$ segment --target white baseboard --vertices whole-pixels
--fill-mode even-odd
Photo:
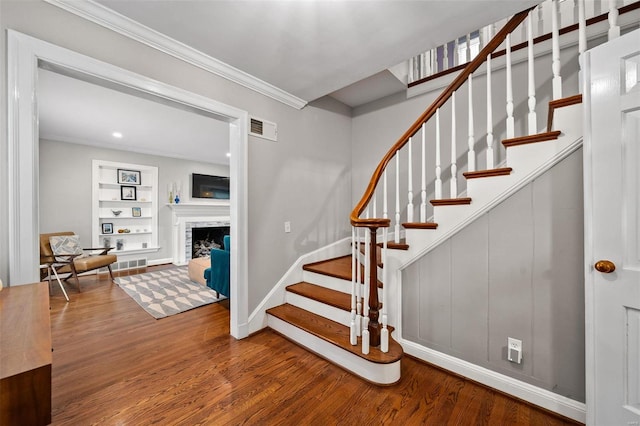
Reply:
[[[173,258],[167,258],[163,259],[158,259],[148,260],[147,263],[148,266],[154,266],[173,263]]]
[[[309,253],[300,256],[250,315],[248,319],[248,334],[254,333],[266,327],[267,325],[267,319],[266,310],[270,308],[283,304],[285,301],[285,290],[286,286],[302,281],[302,266],[305,264],[327,259],[346,255],[351,253],[351,238],[348,237]]]
[[[406,353],[420,359],[495,389],[574,420],[585,423],[586,419],[586,404],[562,396],[538,387],[457,358],[406,340],[398,339]]]

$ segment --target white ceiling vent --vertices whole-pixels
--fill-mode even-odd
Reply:
[[[250,117],[250,126],[249,133],[250,135],[274,141],[277,141],[277,124],[272,122],[267,121],[256,117]]]

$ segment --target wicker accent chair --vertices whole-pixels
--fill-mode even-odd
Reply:
[[[81,290],[78,274],[89,271],[105,267],[107,268],[112,282],[114,279],[111,264],[117,262],[117,256],[112,254],[107,254],[112,247],[100,248],[72,248],[65,252],[56,251],[56,247],[52,248],[51,237],[70,237],[71,242],[75,239],[77,243],[77,237],[75,233],[68,231],[54,233],[40,234],[40,264],[47,266],[47,273],[50,283],[52,270],[60,274],[68,274],[64,279],[66,282],[69,278],[74,277],[79,291]],[[53,240],[58,242],[59,238]]]

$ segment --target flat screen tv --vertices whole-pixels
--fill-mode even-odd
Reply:
[[[207,175],[192,173],[191,198],[218,199],[229,199],[230,197],[229,177]]]

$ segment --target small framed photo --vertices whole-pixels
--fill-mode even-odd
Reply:
[[[141,217],[141,207],[132,207],[132,217]]]
[[[136,188],[135,186],[128,186],[122,185],[121,188],[121,200],[128,200],[137,201]]]
[[[111,223],[102,223],[102,233],[105,234],[112,234],[113,232],[113,224]]]
[[[119,184],[136,185],[141,185],[141,173],[140,171],[121,169],[117,169],[117,180]]]

